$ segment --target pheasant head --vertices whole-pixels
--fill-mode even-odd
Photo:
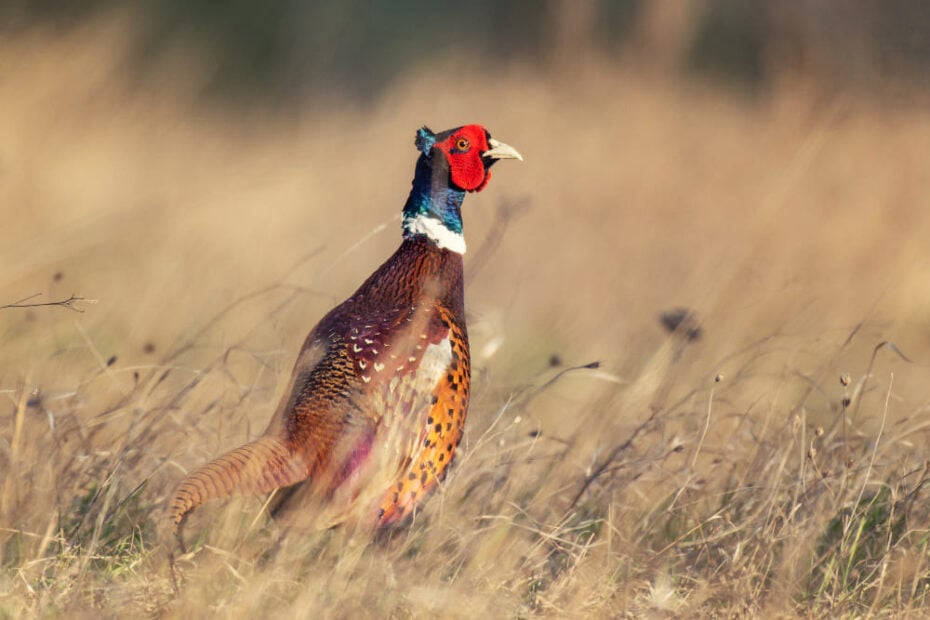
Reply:
[[[461,206],[466,192],[477,192],[485,188],[491,177],[491,167],[501,159],[522,159],[521,154],[514,148],[493,138],[485,128],[479,125],[467,125],[436,134],[425,126],[418,130],[414,143],[421,153],[417,162],[412,190],[404,209],[404,234],[407,238],[420,234],[425,235],[441,247],[460,253],[465,253],[465,244],[462,234]]]

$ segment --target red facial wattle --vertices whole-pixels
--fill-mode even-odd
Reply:
[[[485,187],[490,178],[490,173],[482,159],[482,153],[488,150],[487,132],[481,125],[468,125],[460,128],[445,140],[436,143],[435,147],[440,149],[445,155],[449,164],[451,181],[458,188],[468,191],[480,191]]]

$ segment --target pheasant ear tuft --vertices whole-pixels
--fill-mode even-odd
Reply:
[[[436,141],[436,134],[426,126],[423,126],[417,131],[415,139],[415,144],[418,150],[422,152],[423,154],[428,155]]]

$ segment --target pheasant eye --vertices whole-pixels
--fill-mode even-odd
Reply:
[[[459,138],[456,142],[456,149],[461,151],[465,151],[469,148],[470,142],[465,138]]]

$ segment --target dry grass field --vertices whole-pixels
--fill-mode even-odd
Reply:
[[[914,100],[863,92],[823,92],[810,84],[792,81],[755,96],[591,60],[580,71],[548,75],[516,65],[489,68],[437,62],[395,83],[376,101],[363,105],[325,98],[283,111],[202,105],[196,97],[202,67],[179,52],[154,68],[165,75],[133,81],[121,63],[128,30],[117,19],[74,30],[35,29],[0,40],[0,305],[84,298],[66,307],[0,308],[0,617],[554,617],[926,617],[930,612],[930,489],[930,114]],[[189,545],[172,580],[159,513],[174,484],[191,468],[263,431],[306,332],[394,249],[416,155],[412,135],[422,123],[439,129],[479,121],[524,154],[526,162],[499,165],[487,190],[465,201],[467,302],[474,371],[468,432],[453,472],[412,524],[379,539],[351,528],[294,533],[263,517],[260,497],[207,505],[194,514],[186,530]],[[693,310],[701,337],[665,331],[658,315],[679,306]]]

